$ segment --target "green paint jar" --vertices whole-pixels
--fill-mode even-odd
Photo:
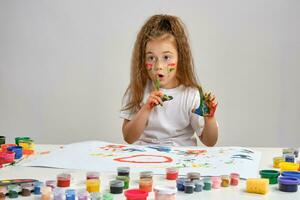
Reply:
[[[280,175],[279,171],[275,170],[260,170],[260,172],[261,178],[265,178],[269,179],[269,184],[277,184],[278,182],[278,176]]]
[[[124,189],[128,189],[129,187],[129,180],[130,180],[128,176],[118,176],[117,175],[116,180],[120,180],[124,182]]]

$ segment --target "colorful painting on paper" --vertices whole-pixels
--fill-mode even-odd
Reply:
[[[66,145],[60,149],[25,160],[19,165],[24,166],[39,166],[56,168],[75,169],[105,171],[115,171],[118,166],[127,166],[136,173],[142,171],[146,171],[150,170],[157,174],[164,174],[167,167],[178,167],[180,175],[184,175],[188,172],[199,172],[203,175],[208,176],[229,174],[233,172],[239,173],[242,178],[257,177],[259,164],[261,155],[260,152],[254,151],[250,149],[241,147],[212,147],[208,148],[200,147],[171,147],[151,145],[152,146],[141,146],[133,145],[115,144],[99,141],[89,141],[85,142],[77,143]]]

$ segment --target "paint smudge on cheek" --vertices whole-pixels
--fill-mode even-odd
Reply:
[[[153,68],[153,64],[151,63],[146,63],[145,65],[148,71],[152,70]]]
[[[175,70],[176,68],[176,63],[169,63],[168,66],[168,71],[169,73]]]

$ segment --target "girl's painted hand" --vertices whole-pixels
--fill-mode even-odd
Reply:
[[[155,106],[159,104],[162,105],[163,103],[163,101],[161,97],[163,97],[164,94],[162,92],[158,91],[155,91],[151,92],[151,93],[148,98],[147,103],[146,103],[148,108],[151,109]]]
[[[192,112],[201,116],[206,117],[214,117],[214,114],[216,110],[218,104],[216,103],[215,96],[210,93],[205,93],[204,96],[201,97],[201,101],[199,107],[197,109],[193,109]]]

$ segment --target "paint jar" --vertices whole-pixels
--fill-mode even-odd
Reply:
[[[33,187],[32,183],[25,183],[21,184],[21,195],[24,196],[30,196],[31,194],[32,189],[33,191]]]
[[[201,192],[203,189],[204,184],[202,180],[194,180],[193,182],[195,186],[194,191],[197,192]]]
[[[101,194],[100,192],[94,192],[90,193],[90,199],[93,200],[101,200],[102,195]]]
[[[123,191],[124,186],[124,182],[121,180],[113,180],[111,181],[110,182],[110,192],[113,194],[121,194]]]
[[[176,187],[170,186],[158,186],[154,187],[154,199],[157,200],[175,200],[176,198]]]
[[[269,184],[277,184],[278,182],[278,180],[279,172],[275,170],[260,170],[260,172],[261,178],[265,178],[269,179]]]
[[[118,176],[125,176],[129,177],[130,172],[130,168],[128,167],[119,167],[118,166],[117,171]]]
[[[64,189],[60,188],[56,187],[58,188],[54,188],[53,193],[53,199],[56,200],[64,200],[65,193]]]
[[[279,164],[281,172],[288,171],[297,171],[299,167],[299,164],[297,163],[285,162],[283,162]]]
[[[281,176],[278,178],[279,186],[279,190],[285,192],[297,192],[298,188],[298,184],[300,184],[300,179],[293,177],[287,177]]]
[[[230,177],[227,175],[222,175],[221,178],[221,186],[224,187],[228,187],[230,183]]]
[[[23,152],[22,147],[18,146],[10,146],[12,147],[8,147],[7,150],[7,151],[14,152],[15,152],[15,156],[14,159],[18,159],[22,158],[23,154]]]
[[[139,189],[147,192],[152,192],[152,190],[153,180],[149,178],[142,178],[144,179],[140,179],[139,182]]]
[[[52,190],[53,192],[54,188],[56,188],[57,182],[54,180],[48,180],[45,182],[45,186],[50,187]]]
[[[0,198],[1,200],[6,198],[5,197],[8,191],[7,190],[6,186],[0,186]]]
[[[220,188],[221,184],[221,177],[219,176],[213,176],[211,177],[212,183],[212,188],[216,189]]]
[[[184,182],[186,181],[190,181],[190,179],[186,178],[178,178],[176,181],[176,186],[178,191],[184,191]]]
[[[188,194],[192,194],[194,191],[195,186],[193,182],[191,181],[186,181],[183,183],[184,187],[184,192]]]
[[[34,153],[35,145],[33,140],[31,139],[27,139],[29,140],[19,140],[19,146],[22,146],[23,148],[23,154],[26,155],[30,155]]]
[[[124,182],[124,189],[128,189],[129,187],[129,182],[130,180],[128,176],[118,176],[117,175],[116,180],[120,180]]]
[[[96,179],[90,179],[86,180],[86,190],[91,193],[92,192],[100,192],[100,180]]]
[[[109,193],[104,193],[102,197],[102,200],[113,200],[113,196]]]
[[[15,140],[15,144],[18,145],[20,144],[18,143],[22,140],[27,141],[25,140],[29,140],[32,138],[28,137],[16,137]]]
[[[124,193],[124,196],[125,194],[127,200],[146,200],[148,195],[148,192],[142,191],[144,190],[136,189],[128,189],[130,190],[126,190]]]
[[[187,178],[191,180],[191,181],[196,180],[200,180],[200,176],[201,178],[200,173],[196,172],[190,172],[188,173],[187,174]]]
[[[77,196],[78,200],[88,200],[89,193],[84,189],[82,189],[77,192]]]
[[[67,173],[60,173],[62,174],[58,174],[57,177],[57,187],[69,187],[70,185],[71,179],[71,175]]]
[[[7,152],[7,149],[10,147],[17,146],[14,144],[1,144],[1,151],[3,152]]]
[[[178,170],[179,172],[178,168],[174,167],[169,167],[171,168],[167,168],[166,171],[166,179],[171,180],[176,180],[178,177]]]
[[[286,160],[282,157],[274,157],[273,160],[273,167],[275,168],[279,168],[279,165],[280,163],[285,161]]]
[[[76,193],[74,189],[68,189],[65,191],[66,199],[67,200],[75,200],[76,194]]]
[[[100,173],[98,173],[100,172],[90,171],[86,173],[86,177],[87,181],[89,179],[99,179],[100,175]]]
[[[41,200],[51,200],[51,198],[52,188],[47,186],[45,186],[41,188]]]
[[[212,181],[210,177],[206,177],[203,179],[204,185],[203,190],[211,190],[212,186]]]
[[[300,172],[294,171],[287,171],[280,174],[285,177],[291,177],[298,178],[300,181]]]
[[[8,193],[9,198],[18,198],[18,194],[21,190],[21,187],[19,185],[13,184],[12,185],[8,185],[7,187]]]
[[[0,152],[0,164],[5,164],[14,162],[15,154],[15,152],[5,151],[7,152]]]
[[[240,176],[238,173],[231,173],[230,176],[230,185],[235,186],[237,186],[239,184]]]
[[[0,145],[5,144],[5,141],[6,137],[4,136],[0,136]]]
[[[35,183],[34,181],[34,186],[33,193],[36,195],[40,195],[41,193],[41,189],[43,185],[43,182],[37,181]]]
[[[153,177],[153,172],[151,171],[144,171],[140,172],[140,179],[146,178],[149,179],[149,178],[152,179]]]
[[[285,154],[284,156],[285,162],[289,162],[294,163],[295,161],[295,155],[293,154]]]

